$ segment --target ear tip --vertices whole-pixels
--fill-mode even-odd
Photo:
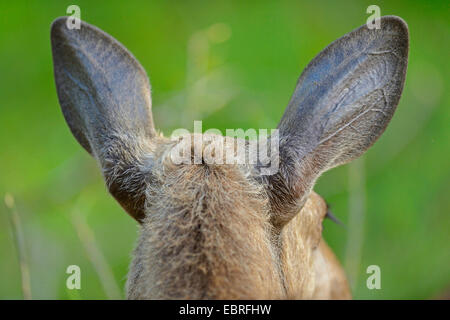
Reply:
[[[69,19],[72,17],[66,16],[62,16],[57,18],[51,23],[50,31],[52,42],[57,40],[60,39],[70,38],[75,36],[74,30],[78,32],[79,28],[75,29],[70,28],[68,25]],[[80,26],[84,28],[89,27],[93,27],[88,24],[80,19]]]
[[[71,31],[67,28],[67,22],[69,17],[65,16],[64,16],[56,18],[53,22],[52,22],[50,30],[51,39],[52,45],[54,45],[59,42],[63,39],[68,37],[67,31]]]
[[[50,32],[52,40],[54,37],[55,39],[55,35],[59,33],[63,25],[65,25],[67,20],[67,17],[58,17],[51,23]]]
[[[407,22],[405,20],[398,16],[392,15],[388,15],[390,16],[385,16],[381,17],[381,24],[388,24],[395,28],[398,33],[403,35],[403,36],[407,41],[409,38],[409,30]]]
[[[383,22],[389,22],[393,24],[396,24],[407,30],[408,30],[408,26],[405,20],[402,18],[398,16],[392,15],[388,15],[386,16],[382,16],[381,18]]]
[[[67,23],[66,22],[68,18],[68,16],[61,16],[54,19],[54,20],[51,24],[51,29],[55,28],[56,27],[57,27],[63,23]]]
[[[56,18],[51,24],[51,29],[50,27],[52,37],[54,36],[52,35],[58,34],[67,29],[67,21],[69,17],[67,16],[63,16]]]

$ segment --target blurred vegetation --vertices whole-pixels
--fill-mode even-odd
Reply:
[[[115,37],[130,49],[148,71],[152,84],[155,123],[166,135],[179,126],[192,130],[192,119],[203,119],[205,128],[275,128],[293,91],[300,72],[317,53],[332,41],[366,22],[366,8],[376,1],[185,1],[64,1],[0,1],[0,196],[0,299],[22,299],[20,255],[27,254],[32,297],[42,299],[94,299],[124,296],[124,283],[138,229],[136,224],[108,194],[96,164],[72,137],[60,111],[54,85],[49,34],[50,23],[58,16],[65,15],[69,4],[80,5],[82,19],[98,26]],[[450,152],[449,63],[449,1],[405,1],[378,1],[382,15],[395,14],[405,19],[410,26],[410,60],[405,89],[396,114],[384,135],[359,162],[332,170],[321,178],[315,189],[330,203],[333,212],[346,224],[346,228],[325,221],[324,236],[344,265],[354,288],[354,297],[360,299],[433,298],[450,286]],[[82,289],[75,292],[66,289],[66,268],[74,263],[82,269]],[[367,267],[374,264],[381,267],[381,290],[366,289]],[[16,250],[17,233],[10,222],[14,209],[20,218],[20,227],[25,242],[21,253]],[[2,202],[6,193],[10,202],[14,199],[13,211]],[[80,241],[78,234],[90,236]]]

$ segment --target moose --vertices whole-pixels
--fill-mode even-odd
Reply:
[[[261,175],[257,164],[174,163],[169,155],[176,142],[164,136],[155,129],[152,116],[150,83],[145,71],[136,59],[122,44],[95,26],[82,22],[79,29],[68,29],[66,17],[57,18],[51,25],[51,40],[55,82],[62,113],[72,133],[81,146],[97,160],[109,191],[127,213],[140,224],[140,233],[126,284],[127,299],[350,299],[351,295],[345,273],[337,259],[322,237],[322,223],[327,214],[327,204],[312,188],[320,175],[331,168],[347,163],[362,155],[383,133],[395,112],[403,89],[408,61],[409,37],[407,24],[397,16],[382,16],[378,30],[363,25],[331,43],[312,60],[300,76],[292,97],[279,123],[279,169],[273,174]]]

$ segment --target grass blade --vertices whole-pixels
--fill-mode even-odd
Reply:
[[[32,300],[31,290],[31,286],[29,266],[24,237],[21,223],[20,219],[15,203],[14,197],[10,193],[6,193],[4,199],[5,204],[9,212],[8,217],[11,225],[11,229],[14,237],[15,245],[18,254],[21,276],[21,285],[23,297],[26,300]]]

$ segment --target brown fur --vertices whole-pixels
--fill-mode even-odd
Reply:
[[[258,299],[350,298],[348,286],[338,264],[321,243],[321,225],[326,212],[326,204],[317,194],[312,193],[301,212],[279,232],[270,222],[269,198],[263,186],[255,180],[249,167],[234,165],[174,165],[168,155],[173,143],[160,139],[155,155],[159,160],[152,169],[152,180],[146,192],[146,214],[130,271],[128,283],[128,298],[135,299]],[[330,289],[330,281],[314,281],[324,276],[316,272],[329,272],[328,278],[338,277]],[[343,294],[333,296],[332,290]],[[315,263],[317,255],[321,262]]]

